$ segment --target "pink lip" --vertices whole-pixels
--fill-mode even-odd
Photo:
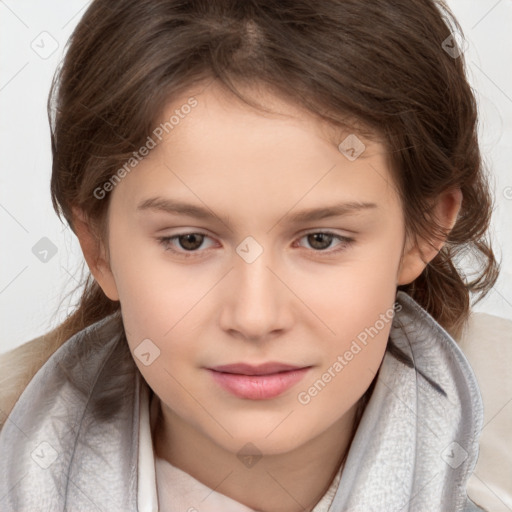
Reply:
[[[267,363],[256,366],[241,363],[237,364],[219,366],[208,369],[217,383],[226,390],[241,398],[256,400],[260,400],[273,398],[281,394],[301,380],[310,367],[300,367],[278,363]]]

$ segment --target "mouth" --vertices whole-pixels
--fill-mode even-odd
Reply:
[[[244,363],[225,365],[207,368],[215,382],[226,391],[240,398],[252,400],[261,400],[270,399],[279,396],[299,382],[309,370],[311,366],[303,367],[279,363],[270,362],[259,365],[251,365]]]

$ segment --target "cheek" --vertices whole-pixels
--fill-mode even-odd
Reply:
[[[401,237],[388,231],[375,238],[372,242],[359,248],[338,264],[327,267],[312,274],[305,268],[294,282],[294,289],[300,297],[304,297],[309,311],[317,315],[311,315],[306,309],[304,318],[311,320],[310,328],[323,329],[322,340],[325,340],[327,351],[339,350],[366,329],[374,325],[379,319],[381,314],[392,315],[392,307],[396,296],[397,273],[401,251]]]
[[[308,286],[308,304],[311,310],[315,311],[329,329],[323,327],[318,346],[323,354],[321,366],[312,378],[303,384],[296,400],[311,414],[325,415],[328,422],[335,420],[341,411],[346,411],[363,395],[375,376],[384,355],[393,318],[396,289],[396,274],[400,255],[401,239],[388,235],[377,241],[371,251],[336,269],[324,280],[320,279],[314,287]]]
[[[331,424],[337,420],[359,400],[370,385],[378,370],[385,352],[393,318],[394,293],[375,297],[379,294],[360,296],[357,301],[352,301],[339,311],[338,322],[334,325],[337,336],[324,337],[321,344],[323,355],[322,363],[309,380],[305,382],[298,391],[296,399],[305,413],[311,417],[322,417],[325,423]]]
[[[197,370],[198,356],[202,351],[193,327],[197,324],[197,317],[188,304],[171,294],[168,298],[161,301],[145,300],[145,295],[137,293],[127,299],[121,310],[128,344],[134,360],[145,381],[171,408],[182,411],[183,415],[187,415],[185,411],[194,411],[198,405],[192,397],[199,396],[204,392],[199,385],[199,381],[192,378]],[[137,291],[136,287],[132,290]]]
[[[120,299],[126,329],[132,332],[135,338],[153,337],[164,340],[166,334],[172,334],[172,330],[194,320],[195,306],[214,284],[214,277],[208,269],[199,270],[191,265],[180,265],[168,258],[156,240],[126,233],[122,229],[112,230],[111,245],[111,262]]]
[[[182,369],[186,367],[182,362],[195,363],[194,356],[198,351],[197,338],[198,315],[202,315],[204,305],[201,301],[215,282],[212,274],[198,275],[175,264],[169,264],[161,254],[156,256],[155,250],[148,246],[151,242],[146,241],[146,246],[131,243],[127,238],[120,236],[118,231],[117,237],[111,239],[111,260],[120,299],[123,322],[129,347],[135,362],[144,378],[154,390],[169,390],[169,396],[174,396],[180,387],[173,377],[180,381]]]

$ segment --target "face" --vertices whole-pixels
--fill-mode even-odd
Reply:
[[[162,123],[179,110],[179,120],[160,141],[113,189],[108,214],[108,245],[111,274],[100,277],[107,295],[120,302],[129,345],[142,375],[161,400],[168,421],[184,424],[197,434],[234,453],[249,441],[265,453],[282,453],[298,447],[336,427],[367,390],[381,362],[388,338],[404,240],[402,209],[385,156],[384,146],[350,133],[336,132],[306,113],[271,95],[260,96],[277,114],[266,114],[252,110],[212,85],[200,93],[192,93],[173,103],[162,115]],[[196,99],[192,108],[183,108],[191,94]]]

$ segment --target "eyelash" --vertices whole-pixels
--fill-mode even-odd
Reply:
[[[331,236],[340,241],[339,248],[332,250],[327,249],[319,250],[312,249],[313,253],[318,253],[320,256],[327,257],[335,255],[347,249],[354,242],[353,238],[342,236],[329,231],[314,231],[303,234],[299,239],[299,240],[310,235],[321,234]],[[171,241],[187,235],[201,235],[210,238],[207,234],[199,232],[184,232],[186,233],[181,233],[171,236],[157,238],[158,242],[163,246],[165,251],[169,251],[185,258],[201,257],[199,249],[192,251],[179,250],[173,249],[170,245]]]

